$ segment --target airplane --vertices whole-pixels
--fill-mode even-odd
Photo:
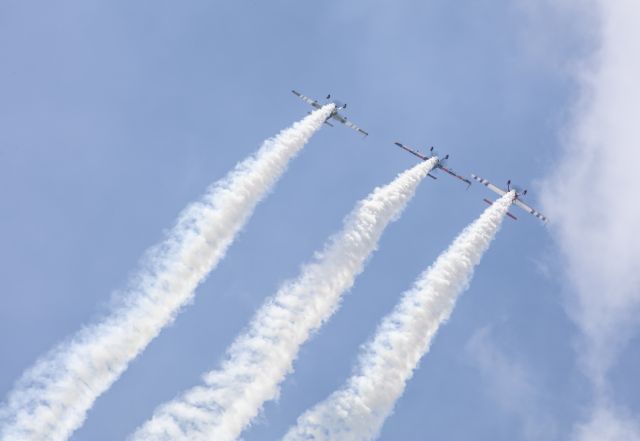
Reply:
[[[335,109],[331,113],[325,120],[325,123],[333,128],[333,125],[329,121],[330,119],[334,119],[345,125],[350,128],[358,132],[363,134],[364,136],[368,136],[368,133],[350,121],[345,117],[338,113],[339,110],[346,109],[347,104],[343,104],[337,101],[334,101],[333,104],[335,104]],[[303,95],[295,90],[292,90],[293,93],[315,109],[320,109],[323,105],[316,100],[315,100]],[[332,97],[329,93],[326,98],[327,101]]]
[[[466,183],[467,184],[467,188],[471,185],[471,181],[459,175],[445,165],[449,157],[448,153],[447,155],[442,158],[438,158],[435,167],[440,169],[444,171],[450,175]],[[418,150],[415,150],[398,142],[394,142],[397,146],[425,161],[437,155],[434,151],[434,147],[430,147],[429,152],[429,156],[422,155]],[[428,176],[434,179],[438,178],[430,173],[429,172]]]
[[[512,203],[516,205],[539,219],[543,222],[546,223],[548,219],[541,213],[535,210],[526,204],[521,199],[521,197],[527,194],[527,190],[523,190],[518,187],[511,185],[511,180],[507,180],[507,189],[506,191],[497,187],[487,180],[476,175],[472,174],[473,179],[481,183],[491,190],[500,195],[503,195],[510,191],[515,191],[515,196]],[[512,213],[507,212],[508,216],[515,220],[518,220]],[[484,201],[490,205],[494,202],[485,198]]]

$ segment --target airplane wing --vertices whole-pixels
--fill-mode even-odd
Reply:
[[[505,194],[507,192],[494,185],[487,180],[476,175],[472,174],[473,179],[474,179],[479,182],[486,186],[488,188],[501,196]]]
[[[514,204],[536,217],[542,221],[547,223],[547,218],[542,214],[529,206],[520,200],[517,197],[514,201]],[[504,195],[506,192],[492,184],[488,181],[478,176],[472,174],[473,178],[487,187],[500,195]]]
[[[337,113],[335,113],[332,117],[345,125],[350,128],[354,130],[363,134],[364,136],[368,136],[368,133],[353,123],[343,116]]]
[[[530,207],[519,199],[516,199],[514,203],[518,206],[531,214],[539,219],[543,222],[547,223],[547,219],[544,215]]]
[[[469,186],[471,185],[471,181],[454,172],[453,170],[441,165],[438,165],[438,168],[442,169],[444,171],[454,177],[464,182]]]
[[[406,151],[421,159],[425,161],[429,159],[429,157],[423,155],[416,150],[413,149],[398,142],[395,142],[395,146],[396,145]]]
[[[322,106],[318,103],[318,101],[305,96],[298,92],[294,90],[292,90],[293,95],[294,94],[313,107],[319,110]]]

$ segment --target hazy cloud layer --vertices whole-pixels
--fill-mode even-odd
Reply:
[[[640,205],[636,203],[639,186],[636,170],[640,157],[640,126],[637,119],[640,114],[640,88],[637,80],[640,76],[640,34],[638,26],[640,19],[640,3],[634,0],[610,1],[597,1],[600,26],[592,31],[599,33],[599,46],[577,74],[582,90],[565,141],[565,148],[557,167],[545,183],[544,205],[551,219],[553,232],[564,254],[570,293],[568,311],[580,330],[579,357],[581,366],[594,387],[594,410],[588,422],[579,426],[575,433],[578,439],[640,439],[634,424],[629,424],[628,416],[615,405],[607,377],[631,337],[637,330],[640,301],[640,237],[636,233],[640,220]],[[626,433],[624,438],[606,436],[615,433]]]
[[[517,418],[519,424],[521,428],[522,439],[534,441],[555,440],[558,435],[557,425],[540,401],[540,388],[536,381],[535,375],[526,364],[515,359],[504,353],[493,341],[490,328],[480,328],[471,338],[465,347],[465,351],[484,378],[487,392],[504,412]]]

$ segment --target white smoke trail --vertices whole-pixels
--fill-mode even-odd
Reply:
[[[390,314],[384,318],[373,339],[363,348],[356,373],[348,380],[345,386],[302,415],[283,439],[287,441],[314,440],[347,441],[361,441],[374,439],[399,398],[419,361],[426,352],[438,328],[449,318],[457,297],[468,286],[474,270],[498,230],[514,196],[510,191],[488,208],[482,215],[462,232],[444,253],[417,280],[412,288],[404,294],[400,302]]]
[[[265,142],[258,152],[239,164],[225,178],[211,186],[201,200],[187,207],[164,243],[148,252],[144,266],[127,291],[123,303],[102,321],[83,329],[69,341],[55,348],[24,374],[0,411],[1,436],[2,441],[39,440],[55,441],[67,439],[84,421],[86,413],[98,396],[108,389],[127,367],[128,363],[142,351],[164,326],[173,321],[182,306],[192,300],[196,288],[221,259],[237,233],[249,218],[258,202],[267,194],[285,170],[288,163],[320,127],[333,109],[333,105],[327,105]]]
[[[398,217],[415,192],[417,186],[435,164],[434,158],[404,172],[388,185],[376,189],[365,199],[359,202],[345,221],[342,231],[331,238],[321,253],[316,254],[313,263],[304,266],[299,277],[286,283],[259,309],[246,331],[232,344],[220,369],[204,374],[204,385],[191,389],[181,396],[157,409],[153,417],[131,437],[136,440],[196,441],[203,440],[230,441],[237,439],[241,432],[259,412],[264,402],[278,397],[280,383],[291,370],[300,347],[319,326],[328,319],[337,308],[342,295],[353,285],[355,277],[362,271],[368,257],[375,249],[386,226]]]

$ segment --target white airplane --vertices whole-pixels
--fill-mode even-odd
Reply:
[[[501,196],[512,190],[515,191],[515,195],[513,203],[524,210],[546,223],[547,219],[543,214],[535,210],[523,202],[520,198],[527,194],[527,190],[523,190],[518,187],[511,185],[511,180],[507,180],[507,189],[506,191],[492,184],[491,182],[476,175],[472,174],[473,179],[483,184],[488,188]],[[517,219],[514,215],[508,212],[507,215],[516,221]],[[490,205],[494,202],[485,198],[484,201]]]
[[[423,155],[417,150],[415,150],[398,142],[394,144],[401,148],[419,158],[425,161],[435,156],[439,158],[436,163],[435,167],[444,171],[450,175],[466,183],[467,184],[467,188],[471,185],[471,181],[459,175],[449,168],[447,168],[445,164],[449,157],[448,154],[442,158],[438,157],[437,152],[434,152],[434,147],[430,147],[429,156]],[[437,177],[429,173],[428,176],[434,179],[437,179]]]
[[[333,128],[333,125],[327,120],[334,119],[340,122],[350,128],[366,136],[369,134],[343,116],[338,113],[339,110],[346,109],[347,105],[341,103],[337,101],[333,101],[335,108],[330,115],[326,118],[325,123]],[[315,100],[303,95],[295,90],[291,90],[294,94],[310,105],[315,109],[319,109],[324,105]],[[332,97],[329,93],[326,98],[327,101]],[[328,102],[324,104],[328,104]]]

